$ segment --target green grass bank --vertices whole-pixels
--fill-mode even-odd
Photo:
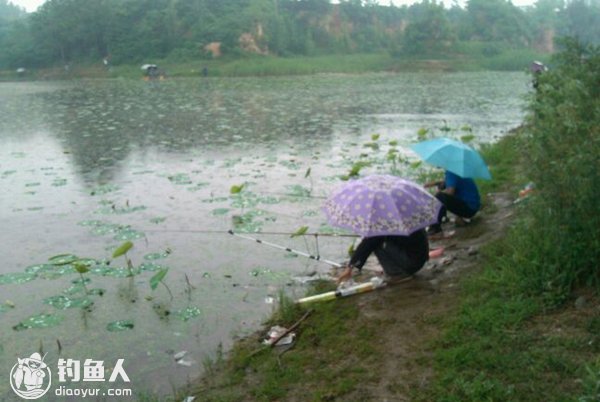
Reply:
[[[454,53],[446,55],[414,56],[399,56],[393,57],[388,53],[348,54],[336,54],[315,56],[280,57],[252,55],[225,56],[215,59],[184,60],[180,59],[151,60],[129,65],[117,65],[107,68],[98,61],[93,62],[71,63],[67,70],[64,66],[26,71],[20,74],[15,71],[0,71],[0,81],[19,80],[102,78],[121,78],[138,79],[144,76],[140,66],[147,63],[156,64],[170,77],[201,77],[205,67],[209,77],[254,76],[273,76],[304,75],[322,73],[408,72],[413,71],[473,71],[486,69],[490,70],[525,71],[533,60],[547,60],[549,56],[529,50],[506,50],[490,56],[481,53],[481,49],[461,48]]]

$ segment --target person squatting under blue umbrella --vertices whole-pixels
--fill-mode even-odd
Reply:
[[[448,211],[458,216],[457,224],[465,223],[465,219],[470,219],[478,212],[481,206],[479,191],[473,179],[478,178],[490,181],[492,177],[485,162],[479,153],[473,148],[466,144],[456,140],[442,137],[421,142],[411,146],[412,150],[427,163],[445,170],[444,180],[428,182],[423,186],[427,188],[437,186],[439,190],[435,196],[443,205],[439,212],[436,223],[430,226],[428,233],[433,236],[441,234],[442,230],[441,225]]]
[[[448,211],[457,216],[456,224],[464,224],[478,212],[481,206],[480,195],[476,184],[473,179],[461,177],[447,170],[446,169],[444,180],[438,181],[432,181],[425,184],[424,187],[429,188],[436,186],[439,190],[434,196],[443,204],[438,215],[437,223],[429,227],[428,232],[430,236],[439,234],[443,231],[441,225],[446,216]]]

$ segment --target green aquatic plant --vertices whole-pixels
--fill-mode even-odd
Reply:
[[[272,222],[276,221],[276,217],[267,213],[266,211],[254,209],[247,212],[242,215],[232,215],[232,223],[236,231],[249,233],[254,232],[259,232],[264,224],[264,223],[269,221]]]
[[[67,183],[67,179],[61,178],[57,178],[52,182],[52,186],[56,187],[65,186]]]
[[[156,289],[159,283],[161,283],[167,290],[172,301],[174,297],[170,289],[166,284],[164,280],[169,270],[169,268],[164,268],[159,270],[156,274],[151,277],[149,282],[152,290]]]
[[[370,148],[375,151],[379,150],[379,144],[376,142],[368,142],[362,145],[365,146],[363,147]]]
[[[158,317],[158,318],[162,320],[165,319],[171,315],[170,303],[159,302],[155,302],[157,303],[153,303],[152,307],[153,311]],[[152,296],[148,300],[152,300]]]
[[[114,251],[112,257],[113,259],[117,258],[121,256],[124,256],[126,260],[127,266],[129,272],[129,276],[134,276],[133,269],[133,264],[130,258],[128,257],[127,252],[133,247],[133,243],[130,241],[126,241]]]
[[[151,253],[144,255],[144,259],[147,260],[155,260],[167,258],[171,253],[173,251],[169,248],[168,248],[163,252]]]
[[[7,300],[2,304],[0,304],[0,313],[5,312],[11,309],[15,308],[15,307],[14,303],[8,300]]]
[[[196,289],[196,287],[192,285],[192,284],[187,274],[184,274],[185,279],[186,283],[186,287],[185,292],[188,296],[188,300],[192,301],[191,300],[191,297],[192,291]]]
[[[126,206],[118,207],[115,203],[111,203],[100,208],[97,212],[98,213],[107,215],[111,214],[122,215],[145,210],[146,206],[141,205],[135,206],[130,206],[128,200],[125,205]]]
[[[118,186],[110,184],[106,184],[108,185],[102,185],[95,188],[91,190],[90,195],[94,196],[97,195],[102,195],[113,192],[117,191],[119,188]]]
[[[227,214],[230,210],[229,208],[217,208],[213,210],[212,209],[211,214],[214,216],[222,216]]]
[[[398,172],[397,164],[398,158],[398,149],[394,147],[393,147],[388,150],[388,151],[386,155],[386,160],[392,164],[391,170],[392,174],[397,174]]]
[[[475,139],[475,135],[471,134],[467,134],[469,135],[464,135],[460,137],[460,140],[465,143],[467,143],[471,142]]]
[[[311,252],[309,248],[307,240],[305,236],[309,228],[308,226],[302,226],[289,236],[292,238],[302,236],[303,239],[306,247],[310,255]],[[316,245],[318,251],[318,237],[315,237]]]
[[[44,303],[52,306],[57,309],[62,310],[70,308],[80,308],[84,309],[88,308],[93,304],[92,300],[86,297],[71,297],[64,295],[56,295],[44,299]]]
[[[0,274],[0,285],[5,284],[19,284],[23,283],[28,282],[36,278],[36,273],[29,273],[16,273]]]
[[[356,240],[354,240],[350,245],[348,248],[347,253],[349,257],[352,257],[354,254],[355,250],[355,246]]]
[[[58,266],[70,264],[80,259],[76,255],[70,254],[60,254],[49,258],[49,263],[53,265]]]
[[[448,124],[446,120],[443,120],[444,125],[438,129],[444,133],[447,133],[452,131],[452,129]]]
[[[240,225],[245,223],[244,216],[244,211],[247,201],[243,196],[242,191],[245,187],[245,183],[240,185],[232,185],[230,188],[230,193],[233,199],[232,206],[240,206],[240,214],[232,216],[232,222],[234,225]]]
[[[56,326],[62,322],[63,318],[64,317],[56,315],[50,314],[42,314],[44,313],[32,316],[22,321],[13,327],[13,330],[18,331],[35,328],[43,328]]]
[[[303,226],[301,227],[289,236],[292,238],[300,236],[303,236],[307,232],[309,227],[307,226]]]
[[[168,176],[169,181],[177,185],[188,185],[193,183],[192,181],[187,173],[179,173],[177,174]]]
[[[75,261],[73,264],[74,269],[79,273],[81,279],[80,283],[81,283],[85,291],[86,296],[87,295],[89,294],[89,290],[88,290],[85,282],[90,280],[88,278],[87,281],[83,274],[89,272],[90,270],[89,266],[86,264],[80,261]]]
[[[81,226],[90,227],[92,234],[99,235],[114,235],[115,240],[123,241],[136,239],[145,237],[145,234],[130,227],[132,226],[111,223],[95,220],[87,220],[77,223]]]
[[[417,131],[417,135],[418,141],[421,141],[426,140],[430,132],[430,130],[422,127]]]
[[[197,307],[189,306],[185,308],[177,311],[173,313],[174,316],[180,319],[185,322],[200,315],[202,311]]]
[[[245,184],[241,184],[243,185],[232,185],[230,189],[230,194],[237,194],[241,193],[245,186]]]
[[[289,194],[290,196],[294,197],[303,198],[301,197],[309,198],[311,195],[311,190],[306,188],[306,187],[296,184],[291,184],[284,187],[290,191]]]
[[[113,332],[119,332],[133,329],[134,328],[134,324],[133,320],[121,320],[117,321],[111,322],[106,327],[108,331]]]
[[[371,165],[371,163],[369,162],[363,161],[359,161],[355,163],[354,163],[350,170],[348,174],[341,177],[341,179],[346,181],[352,178],[359,176],[360,172],[363,168]]]
[[[313,179],[311,175],[311,167],[309,167],[306,171],[304,177],[305,179],[309,179],[310,183],[309,197],[311,193],[312,195],[313,185],[314,187]]]
[[[55,265],[47,263],[37,264],[26,267],[24,271],[28,274],[32,274],[32,278],[48,279],[49,280],[56,279],[64,275],[74,273],[75,271],[72,264],[60,265]]]
[[[168,218],[164,217],[155,217],[150,219],[150,222],[155,224],[159,224],[163,222]]]

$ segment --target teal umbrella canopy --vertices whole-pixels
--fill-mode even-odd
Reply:
[[[491,180],[491,174],[485,162],[479,153],[469,146],[461,142],[447,138],[437,138],[435,139],[421,142],[411,146],[411,149],[419,155],[425,162],[438,167],[443,168],[463,178],[479,178]]]

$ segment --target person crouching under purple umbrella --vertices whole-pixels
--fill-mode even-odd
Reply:
[[[429,245],[426,230],[422,229],[414,232],[408,236],[395,235],[377,236],[363,238],[355,250],[349,262],[337,279],[339,283],[351,278],[353,268],[357,268],[360,271],[371,254],[375,254],[385,273],[389,278],[388,280],[400,279],[412,276],[423,267],[429,258]]]
[[[446,169],[444,181],[435,181],[429,182],[424,185],[425,188],[437,186],[439,191],[434,195],[442,204],[438,217],[438,222],[429,228],[428,232],[429,236],[438,234],[442,232],[441,224],[448,211],[458,216],[457,223],[465,222],[465,219],[470,219],[478,212],[481,206],[480,197],[477,187],[473,179],[469,178],[463,178],[447,170]]]

